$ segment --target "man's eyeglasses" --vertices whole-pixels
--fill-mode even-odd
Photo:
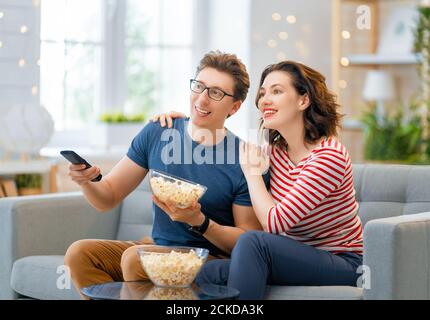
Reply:
[[[222,100],[224,96],[227,96],[234,97],[234,95],[229,94],[218,88],[214,88],[205,86],[202,82],[199,81],[194,79],[190,79],[190,88],[193,92],[201,94],[202,93],[207,89],[209,98],[218,101]]]

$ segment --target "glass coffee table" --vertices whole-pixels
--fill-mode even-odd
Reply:
[[[194,283],[191,287],[183,288],[159,287],[149,281],[108,282],[110,283],[99,284],[87,287],[81,289],[82,294],[94,300],[215,300],[236,299],[239,295],[239,291],[233,288],[210,284],[205,284],[198,286]]]

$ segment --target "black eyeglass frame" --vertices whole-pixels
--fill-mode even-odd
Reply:
[[[195,79],[190,79],[190,90],[196,93],[200,94],[204,92],[206,90],[208,90],[208,97],[216,101],[221,101],[225,96],[229,96],[234,98],[234,95],[229,94],[222,90],[223,89],[212,87],[208,87],[202,82]],[[216,99],[211,96],[210,89],[215,89],[220,91],[224,94],[220,99]],[[197,83],[201,84],[204,88],[201,92],[193,90],[192,85],[193,87],[193,83]]]

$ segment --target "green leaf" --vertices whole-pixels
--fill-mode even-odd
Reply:
[[[120,123],[139,122],[143,122],[147,116],[143,113],[139,113],[135,114],[127,115],[121,112],[114,112],[112,113],[105,113],[100,116],[100,121],[107,123]]]
[[[420,118],[416,110],[411,110],[412,116],[408,119],[405,118],[402,108],[398,107],[391,115],[386,115],[383,120],[382,125],[378,123],[375,108],[365,111],[361,119],[364,127],[365,149],[364,155],[366,160],[382,160],[412,162],[424,159],[429,157],[421,153],[423,149],[430,153],[429,141],[424,141],[421,139],[422,131],[420,124]],[[423,145],[428,147],[422,149]]]

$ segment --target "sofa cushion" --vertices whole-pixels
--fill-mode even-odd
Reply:
[[[266,299],[277,300],[363,300],[363,290],[360,288],[349,286],[269,286],[266,295]]]
[[[30,256],[19,259],[14,262],[11,277],[11,286],[15,291],[24,296],[37,299],[44,299],[53,300],[66,299],[70,300],[81,299],[72,282],[70,282],[70,288],[66,288],[62,289],[57,288],[57,280],[59,283],[61,288],[62,285],[67,285],[67,281],[62,281],[67,275],[64,268],[64,256],[53,255],[55,256]]]
[[[151,197],[151,193],[149,189],[148,175],[137,189],[125,198],[121,207],[121,213],[117,236],[117,240],[138,240],[146,236],[151,236],[153,217],[152,209],[153,203]]]
[[[374,164],[370,165],[358,164],[353,164],[354,184],[356,191],[356,198],[359,204],[359,214],[364,226],[369,220],[426,212],[430,211],[430,188],[428,188],[428,182],[430,178],[430,173],[429,166],[417,166]]]

